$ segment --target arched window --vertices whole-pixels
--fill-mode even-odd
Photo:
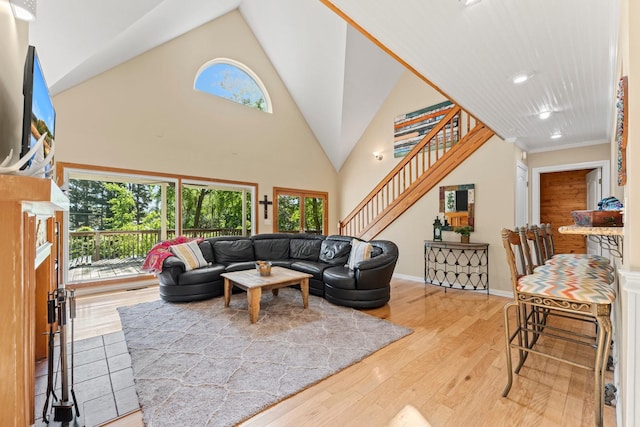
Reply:
[[[194,89],[217,96],[263,111],[271,113],[272,109],[271,102],[265,87],[261,81],[255,73],[243,64],[227,58],[217,58],[206,63],[199,69],[195,79],[194,85]]]

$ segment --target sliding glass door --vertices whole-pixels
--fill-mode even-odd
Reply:
[[[136,175],[124,175],[94,171],[67,171],[68,194],[70,201],[70,207],[67,224],[67,257],[65,277],[68,284],[100,281],[144,274],[141,270],[142,265],[147,253],[157,242],[165,239],[175,233],[176,206],[175,201],[176,181]]]
[[[99,285],[124,279],[133,281],[147,278],[148,273],[141,270],[146,255],[154,245],[161,241],[174,238],[179,235],[190,237],[239,236],[250,236],[255,229],[254,201],[257,185],[182,178],[178,176],[159,176],[117,170],[87,169],[63,167],[64,185],[70,200],[70,211],[65,217],[64,241],[66,245],[65,260],[61,264],[64,282],[68,284]]]

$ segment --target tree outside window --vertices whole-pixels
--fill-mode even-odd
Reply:
[[[247,67],[239,62],[224,58],[221,58],[210,61],[201,67],[197,74],[194,85],[194,89],[220,97],[266,112],[271,112],[271,104],[266,89],[258,77]]]
[[[327,193],[304,190],[299,190],[278,188],[274,188],[274,198],[276,205],[274,212],[276,213],[276,232],[283,232],[296,233],[303,232],[317,234],[327,234],[328,230],[327,224],[328,202],[327,204],[328,197]]]

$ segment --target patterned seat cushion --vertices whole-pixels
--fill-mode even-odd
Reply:
[[[545,264],[553,265],[556,264],[581,265],[587,265],[594,268],[602,268],[604,269],[613,270],[608,259],[602,256],[586,254],[559,254],[554,256],[545,262]]]
[[[614,275],[609,269],[601,268],[595,268],[588,265],[589,264],[577,263],[566,263],[546,264],[535,268],[533,272],[546,272],[560,270],[565,270],[565,275],[569,276],[580,275],[595,279],[598,279],[608,284],[614,283]]]
[[[517,284],[519,292],[534,294],[567,300],[599,304],[611,304],[615,299],[616,295],[614,289],[606,283],[596,277],[573,270],[565,269],[536,270],[533,274],[520,277]]]

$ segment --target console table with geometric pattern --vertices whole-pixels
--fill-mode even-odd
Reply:
[[[425,284],[432,284],[448,288],[467,290],[485,290],[489,294],[489,280],[488,243],[465,243],[446,241],[436,241],[424,240]]]

